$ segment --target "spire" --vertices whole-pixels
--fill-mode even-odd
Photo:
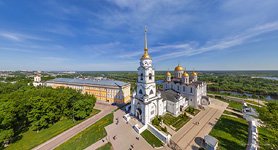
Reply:
[[[144,36],[144,49],[145,51],[148,50],[147,45],[147,27],[145,25],[145,29],[144,33],[145,31]]]
[[[144,36],[144,53],[141,59],[150,59],[150,57],[148,53],[147,40],[147,28],[145,25],[145,29],[144,33],[145,31]]]

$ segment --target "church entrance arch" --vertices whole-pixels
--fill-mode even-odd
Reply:
[[[209,105],[211,103],[209,97],[205,96],[202,96],[201,100],[201,104],[204,105]]]
[[[142,112],[141,108],[137,108],[136,111],[136,118],[140,120],[142,120]]]

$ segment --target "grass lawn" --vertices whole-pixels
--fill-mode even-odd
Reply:
[[[271,130],[265,127],[260,127],[258,128],[259,136],[259,145],[261,150],[268,150],[274,148],[270,146],[269,143],[273,143],[270,141],[274,141],[275,139],[274,135],[273,134]]]
[[[176,128],[176,132],[177,131],[187,123],[190,119],[189,117],[183,118],[177,117],[179,118],[176,122],[171,125]]]
[[[183,126],[191,119],[188,117],[183,118],[182,115],[181,115],[177,117],[174,116],[168,113],[166,114],[162,117],[164,123],[169,126],[172,125],[175,129],[176,127],[176,131],[177,131]]]
[[[198,114],[200,111],[199,109],[196,109],[192,107],[188,107],[188,109],[187,107],[185,111],[189,113],[194,116]]]
[[[98,148],[97,150],[112,150],[112,145],[109,141],[108,143]]]
[[[232,108],[234,110],[241,112],[242,110],[243,104],[238,102],[232,101],[228,101],[229,105],[228,107]]]
[[[236,149],[237,150],[242,150],[246,149],[246,147],[248,140],[248,125],[246,121],[244,119],[231,117],[229,116],[222,115],[221,117],[210,133],[210,135],[211,135],[218,139],[219,143],[219,149],[224,150]]]
[[[142,137],[152,146],[155,147],[159,147],[163,145],[163,143],[155,136],[148,130],[145,130],[145,131],[141,133]]]
[[[249,100],[245,100],[245,102],[246,102],[257,105],[262,105],[257,102],[258,101]],[[261,100],[260,99],[260,101],[261,101]]]
[[[243,118],[244,117],[240,115],[233,112],[231,112],[226,110],[225,109],[224,114],[231,115],[235,116],[239,118]]]
[[[227,106],[231,109],[235,110],[236,111],[241,112],[243,107],[243,104],[242,103],[230,100],[223,99],[217,98],[219,100],[223,101],[230,104]]]
[[[112,123],[113,123],[113,113],[111,113],[101,119],[94,124],[89,127],[73,137],[55,149],[60,150],[80,150],[84,149],[92,144],[105,137],[107,134],[104,127]]]
[[[26,150],[31,149],[46,141],[68,129],[81,122],[85,120],[82,120],[74,122],[70,119],[63,119],[54,124],[48,128],[42,130],[37,133],[36,131],[29,130],[22,134],[22,138],[14,143],[10,144],[6,149],[8,150],[11,149],[11,150],[15,149]],[[92,116],[100,112],[100,110],[94,109],[93,108],[92,114],[89,116]]]
[[[162,118],[164,123],[169,126],[173,124],[172,123],[176,121],[177,117],[175,117],[172,115],[168,113],[166,113]]]

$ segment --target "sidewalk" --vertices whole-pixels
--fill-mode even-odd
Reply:
[[[93,124],[105,116],[110,113],[118,107],[116,107],[111,105],[96,103],[95,107],[94,108],[101,110],[101,112],[89,118],[75,126],[62,133],[34,148],[32,149],[35,150],[47,150],[54,149],[68,140],[77,134]]]

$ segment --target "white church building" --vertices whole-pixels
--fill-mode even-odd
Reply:
[[[34,79],[33,86],[37,87],[38,86],[43,86],[44,85],[42,81],[41,80],[41,74],[40,73],[36,73],[36,76],[35,74]]]
[[[197,73],[193,72],[191,78],[179,64],[175,69],[174,77],[172,77],[170,72],[167,72],[165,81],[163,84],[163,90],[159,91],[156,87],[155,78],[155,71],[152,65],[152,59],[148,53],[147,40],[146,30],[145,29],[144,48],[144,53],[140,60],[140,65],[138,69],[137,89],[133,93],[131,103],[130,115],[135,117],[144,124],[150,123],[153,118],[158,115],[164,115],[167,111],[171,113],[176,116],[182,111],[189,106],[195,107],[196,108],[200,105],[205,104],[209,104],[209,100],[206,94],[206,87],[207,87],[205,82],[197,81]]]

